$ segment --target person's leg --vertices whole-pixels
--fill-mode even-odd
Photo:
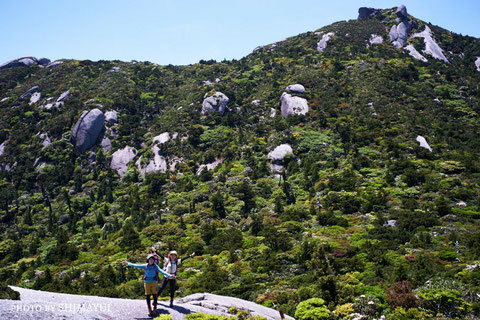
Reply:
[[[150,294],[146,295],[147,306],[148,310],[148,314],[149,316],[152,315],[152,311],[151,304]]]
[[[166,286],[168,281],[166,280],[169,280],[165,277],[164,277],[161,282],[157,292],[157,293],[159,297],[161,293]]]
[[[159,295],[155,294],[153,296],[153,312],[156,313],[157,305],[158,296]]]
[[[169,279],[170,284],[170,306],[173,306],[173,303],[176,286],[176,279]]]

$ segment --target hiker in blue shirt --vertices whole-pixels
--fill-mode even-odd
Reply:
[[[167,273],[158,266],[158,262],[153,254],[147,255],[146,264],[134,264],[124,261],[122,263],[129,266],[144,269],[144,276],[143,278],[146,298],[148,310],[148,315],[153,317],[156,313],[158,296],[157,291],[158,280],[159,278],[158,273],[160,273],[166,277],[170,279],[174,279],[177,277],[173,274]],[[152,311],[150,296],[153,295],[153,309]]]

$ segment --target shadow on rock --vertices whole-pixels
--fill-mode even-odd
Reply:
[[[174,306],[170,308],[182,314],[186,315],[192,313],[192,311],[186,308],[176,305],[174,305]]]

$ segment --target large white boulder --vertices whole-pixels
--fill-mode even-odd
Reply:
[[[123,177],[128,167],[128,163],[135,158],[137,152],[135,148],[128,146],[124,147],[126,148],[120,149],[118,150],[113,153],[111,162],[110,167],[115,170],[116,170],[121,177]]]
[[[286,118],[290,115],[297,114],[305,114],[307,113],[309,109],[308,104],[306,99],[299,97],[293,96],[289,94],[284,92],[281,97],[281,111],[282,117]]]
[[[41,97],[41,93],[39,92],[35,92],[35,94],[34,92],[30,98],[29,106],[30,105],[34,104],[39,101]]]
[[[98,109],[94,109],[89,111],[84,111],[72,130],[71,140],[75,147],[76,152],[80,154],[84,152],[94,146],[99,138],[104,129],[104,115],[102,111]]]
[[[299,84],[295,84],[287,86],[286,90],[287,92],[296,93],[304,93],[305,91],[305,87],[303,85]]]
[[[288,144],[282,144],[278,146],[272,151],[268,154],[268,158],[271,159],[272,162],[279,162],[283,160],[286,154],[291,153],[293,153],[293,151],[290,145]]]
[[[323,35],[321,40],[317,43],[317,50],[321,52],[324,51],[327,46],[327,42],[335,35],[333,32],[329,32],[329,33]]]
[[[154,137],[153,139],[153,143],[157,143],[162,144],[168,142],[170,139],[170,134],[167,132],[165,132],[159,135]]]
[[[419,142],[420,147],[422,147],[430,151],[431,152],[432,152],[432,148],[429,145],[424,137],[419,135],[418,137],[417,135],[416,141]]]
[[[476,68],[477,66],[477,71],[479,71],[480,73],[480,57],[477,57],[475,62]]]
[[[224,94],[220,92],[216,92],[212,95],[207,97],[206,96],[202,104],[202,108],[201,112],[204,116],[204,114],[209,114],[214,112],[218,112],[222,114],[224,114],[225,110],[227,107],[229,100],[229,98]]]
[[[22,98],[22,99],[27,97],[30,96],[37,91],[38,91],[39,87],[40,86],[35,86],[31,88],[21,95],[20,98]]]
[[[37,64],[37,59],[34,57],[25,57],[21,58],[9,61],[4,63],[0,65],[0,69],[6,68],[10,68],[24,66],[28,66],[32,65]]]
[[[118,111],[112,110],[105,112],[105,119],[107,122],[116,123],[118,122],[118,117],[117,112]]]

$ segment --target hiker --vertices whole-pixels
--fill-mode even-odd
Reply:
[[[159,256],[164,260],[164,264],[163,269],[165,272],[176,276],[177,274],[178,268],[182,262],[189,258],[195,257],[195,252],[183,258],[178,258],[178,252],[173,250],[168,253],[168,257],[164,257],[162,254],[158,253],[153,246],[151,249],[151,254],[155,254]],[[164,277],[162,280],[160,285],[158,289],[158,295],[160,295],[164,288],[169,284],[170,294],[170,307],[174,306],[173,305],[173,301],[176,287],[176,277],[174,278]]]
[[[168,273],[161,269],[155,261],[155,256],[152,254],[148,254],[146,260],[146,264],[133,264],[123,260],[122,264],[127,265],[133,267],[144,269],[144,276],[143,278],[146,298],[148,310],[148,315],[153,317],[156,313],[158,294],[157,295],[158,279],[158,274],[159,272],[163,274],[165,279],[170,279],[174,280],[176,277],[173,273]],[[150,295],[154,296],[153,297],[153,309],[152,311]]]

